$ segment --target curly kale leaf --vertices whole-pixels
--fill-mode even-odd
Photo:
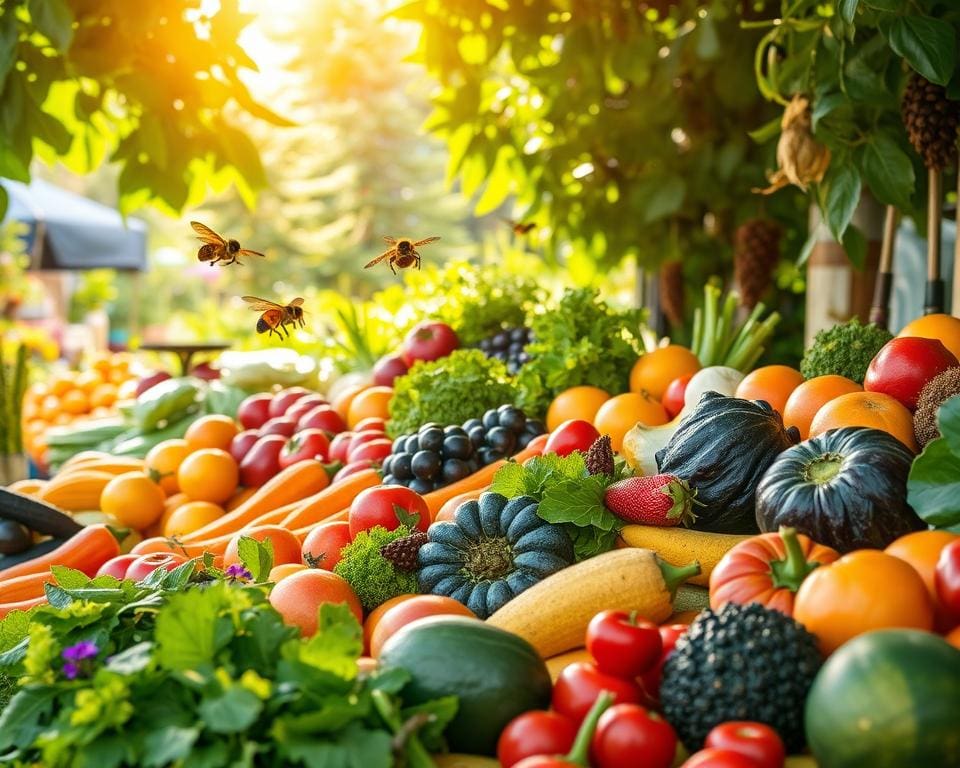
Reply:
[[[872,323],[864,325],[855,317],[848,321],[818,332],[811,347],[806,351],[800,365],[800,369],[805,379],[831,374],[843,376],[856,382],[862,384],[871,361],[881,348],[893,338],[891,332]]]
[[[398,570],[381,553],[382,547],[410,534],[411,529],[403,525],[390,532],[380,525],[369,530],[358,533],[354,540],[342,550],[340,562],[335,566],[334,572],[348,581],[355,591],[365,610],[372,610],[388,600],[400,594],[417,593],[417,580],[415,571],[407,573]]]

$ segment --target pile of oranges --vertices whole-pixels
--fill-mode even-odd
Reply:
[[[46,446],[46,433],[51,427],[67,425],[84,418],[114,415],[116,401],[134,397],[138,375],[131,356],[122,353],[99,356],[85,370],[57,372],[44,381],[35,383],[28,388],[24,397],[22,415],[24,445],[29,456],[36,462],[42,464]]]

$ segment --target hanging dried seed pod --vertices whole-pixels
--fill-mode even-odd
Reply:
[[[734,240],[734,275],[742,306],[752,309],[756,305],[770,284],[774,270],[779,260],[780,254],[779,245],[782,231],[776,222],[763,219],[749,219],[736,230]]]
[[[949,100],[944,87],[930,82],[915,72],[907,84],[901,105],[901,115],[911,143],[928,168],[941,170],[957,161],[957,136],[960,123],[960,102]]]
[[[791,183],[806,191],[808,183],[821,181],[829,165],[831,151],[812,136],[809,99],[796,94],[785,109],[781,122],[781,133],[777,148],[778,170],[769,176],[770,186],[764,189],[756,189],[752,191],[771,194]]]

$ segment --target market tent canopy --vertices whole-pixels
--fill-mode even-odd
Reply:
[[[26,236],[28,252],[32,255],[31,266],[36,269],[55,270],[77,270],[103,268],[144,271],[147,267],[146,226],[140,219],[124,218],[116,210],[38,179],[27,185],[3,178],[0,182],[9,195],[9,206],[4,220],[18,220],[30,226]]]

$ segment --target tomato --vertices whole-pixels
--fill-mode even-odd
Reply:
[[[757,768],[756,763],[741,753],[728,749],[709,748],[700,751],[691,756],[680,768]]]
[[[373,616],[376,610],[368,617],[369,650],[372,657],[377,658],[383,646],[389,638],[403,627],[420,618],[439,615],[455,615],[475,618],[473,612],[457,600],[449,597],[437,595],[414,595],[391,606],[378,617]]]
[[[883,393],[893,397],[913,412],[916,408],[918,399],[923,386],[938,374],[950,368],[960,365],[957,359],[939,340],[915,337],[898,337],[888,342],[872,360],[866,373],[863,385],[865,391]]]
[[[688,384],[694,374],[686,374],[672,380],[665,390],[661,403],[667,412],[668,416],[672,419],[679,415],[683,408],[685,403],[685,393]]]
[[[286,437],[274,434],[260,437],[240,462],[240,481],[243,486],[250,487],[259,487],[263,485],[280,471],[279,460],[279,455],[286,443]]]
[[[315,394],[310,394],[299,399],[294,402],[283,415],[299,423],[300,419],[307,413],[318,406],[325,405],[329,405],[328,401],[322,396]]]
[[[333,461],[338,461],[346,464],[350,443],[355,433],[349,431],[345,431],[334,435],[330,442],[328,454],[328,460]]]
[[[331,405],[319,405],[302,415],[297,423],[299,429],[310,428],[318,428],[331,433],[336,434],[346,431],[347,426],[343,419]]]
[[[424,499],[416,493],[402,486],[393,486],[379,485],[363,491],[355,497],[350,507],[349,518],[351,537],[355,537],[360,532],[379,525],[389,530],[394,530],[402,524],[401,518],[408,514],[417,516],[416,523],[411,522],[416,528],[425,532],[431,523],[429,509]]]
[[[636,704],[619,704],[610,708],[601,716],[592,743],[592,765],[596,768],[631,768],[642,765],[646,768],[670,768],[674,760],[677,743],[677,737],[671,725],[658,714]]]
[[[688,625],[677,624],[659,626],[662,646],[660,658],[655,665],[641,676],[641,683],[647,698],[653,703],[659,702],[659,689],[663,666],[669,654],[673,649],[677,641],[688,629]]]
[[[388,456],[392,454],[392,441],[384,438],[367,442],[350,451],[348,458],[348,463],[353,463],[362,461],[375,462],[379,465]]]
[[[296,432],[284,445],[278,457],[279,468],[283,469],[299,461],[307,459],[318,459],[326,462],[329,449],[329,439],[324,431],[312,428]]]
[[[260,393],[248,397],[242,401],[237,410],[237,419],[245,429],[256,429],[263,425],[270,418],[269,409],[273,396],[268,393]]]
[[[635,613],[608,610],[597,614],[589,623],[586,634],[586,646],[597,666],[602,672],[627,679],[635,678],[647,671],[659,660],[662,649],[662,642],[658,625],[637,617]]]
[[[130,565],[141,556],[134,554],[124,554],[112,558],[101,565],[97,571],[95,576],[109,575],[119,579],[124,579]]]
[[[367,417],[358,422],[355,428],[356,433],[370,430],[378,432],[385,436],[386,430],[386,423],[384,419],[376,417]]]
[[[578,662],[568,666],[561,672],[554,685],[552,700],[553,709],[579,723],[583,720],[602,691],[609,691],[614,694],[614,704],[640,704],[642,693],[638,685],[634,682],[603,673],[592,663]]]
[[[348,524],[345,520],[320,524],[311,530],[303,540],[301,552],[303,561],[311,567],[332,571],[340,560],[340,551],[352,541]]]
[[[394,380],[398,377],[406,375],[408,371],[408,365],[399,354],[395,354],[382,357],[377,361],[373,368],[373,384],[381,386],[393,386]]]
[[[941,551],[935,569],[935,583],[938,599],[945,610],[955,621],[960,622],[960,538],[945,546]]]
[[[351,454],[361,446],[369,442],[385,439],[384,433],[378,430],[366,430],[362,431],[354,430],[353,435],[348,445],[347,452],[348,462]]]
[[[367,469],[379,467],[379,463],[371,460],[360,460],[358,461],[349,463],[340,468],[332,478],[332,482],[336,482],[348,476]]]
[[[460,346],[459,340],[454,330],[447,324],[440,322],[421,322],[408,332],[403,342],[402,349],[403,362],[408,366],[412,366],[416,361],[433,361],[448,355]]]
[[[238,433],[232,440],[228,451],[237,463],[241,464],[246,455],[261,436],[258,430],[253,429],[249,429]]]
[[[260,433],[262,436],[275,434],[282,435],[286,437],[292,437],[298,428],[297,422],[284,416],[280,416],[271,418],[261,426]]]
[[[268,413],[271,418],[285,415],[294,404],[301,399],[316,394],[305,388],[297,386],[281,390],[272,396],[268,409]]]
[[[136,557],[130,564],[125,574],[125,578],[138,582],[143,580],[155,570],[162,568],[170,572],[183,563],[187,562],[187,558],[182,555],[174,553],[154,553]]]
[[[544,453],[554,453],[560,456],[566,456],[575,451],[580,451],[585,453],[600,435],[596,428],[590,422],[579,419],[572,419],[562,423],[554,430],[549,435]]]
[[[744,721],[730,721],[712,728],[705,741],[705,747],[734,751],[752,760],[757,768],[783,768],[786,756],[785,747],[777,731],[763,723]]]
[[[527,757],[539,755],[562,755],[569,752],[577,735],[577,726],[572,720],[555,712],[537,710],[524,713],[513,719],[502,731],[497,744],[497,757],[503,768],[509,768]]]

